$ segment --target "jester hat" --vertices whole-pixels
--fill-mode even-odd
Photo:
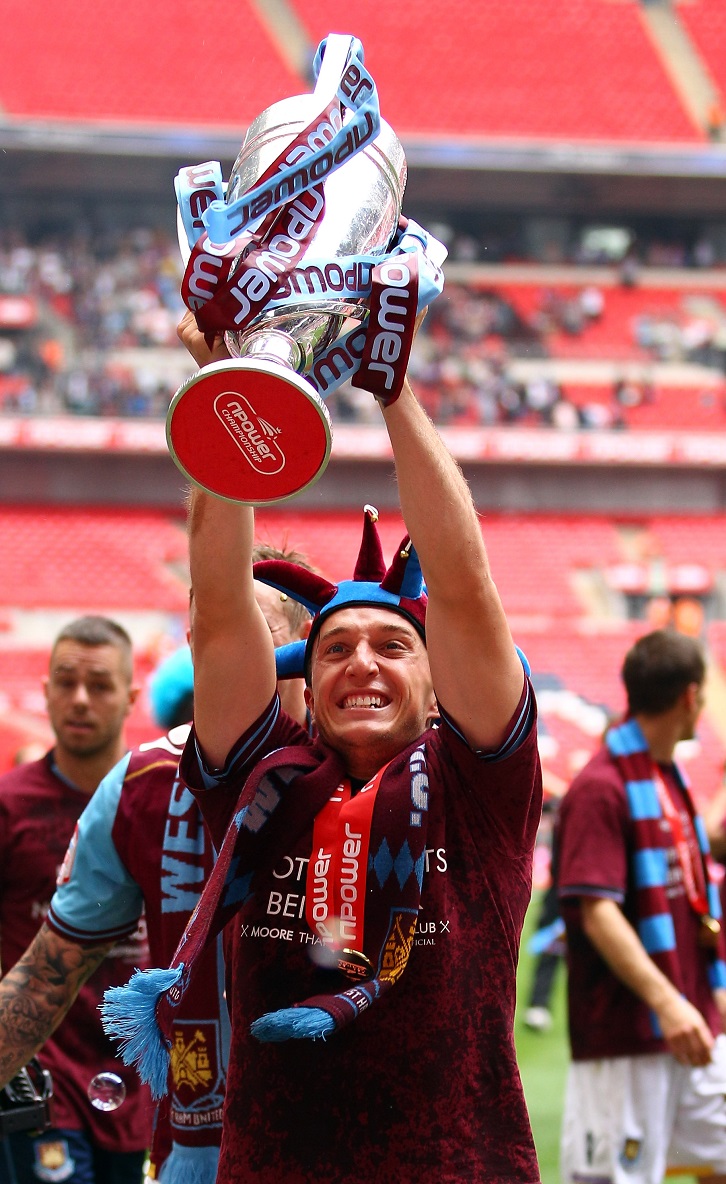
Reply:
[[[314,618],[308,639],[281,647],[277,652],[278,677],[309,677],[312,649],[323,620],[338,610],[351,607],[375,607],[396,612],[411,622],[424,641],[427,597],[418,556],[408,536],[403,539],[390,566],[386,567],[377,527],[378,510],[368,504],[364,508],[363,536],[353,578],[334,584],[317,573],[284,560],[263,560],[252,565],[255,578],[304,605]]]

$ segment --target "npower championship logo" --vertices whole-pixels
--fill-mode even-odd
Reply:
[[[276,439],[281,430],[273,426],[259,415],[245,397],[231,392],[225,392],[217,396],[214,402],[214,411],[233,439],[241,452],[255,472],[265,476],[271,476],[278,473],[285,467],[286,461],[285,455]]]

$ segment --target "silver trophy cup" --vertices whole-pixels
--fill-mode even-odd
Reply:
[[[335,343],[367,318],[366,297],[309,298],[322,260],[332,266],[352,255],[383,255],[398,227],[407,170],[403,149],[393,130],[382,120],[378,137],[324,180],[325,212],[307,249],[289,278],[291,294],[284,307],[262,310],[242,332],[226,331],[225,342],[233,360],[211,364],[182,386],[171,405],[167,431],[170,449],[177,464],[192,480],[220,496],[248,504],[265,504],[290,498],[317,480],[328,463],[331,445],[330,417],[318,391],[336,386]],[[281,100],[263,111],[250,126],[230,176],[225,200],[230,203],[255,186],[265,171],[320,111],[324,101],[334,90],[325,58],[314,93]],[[207,371],[216,377],[210,389],[221,437],[216,446],[189,402],[200,403],[199,391],[190,390],[204,378]]]
[[[398,225],[407,171],[403,149],[393,130],[381,119],[381,130],[376,140],[324,181],[326,206],[324,219],[297,269],[304,275],[309,259],[334,261],[351,255],[384,253]],[[263,313],[242,333],[227,332],[227,346],[234,357],[261,358],[283,365],[301,374],[307,373],[325,350],[367,316],[365,299],[306,302],[302,292],[300,302]],[[262,113],[250,127],[230,176],[227,201],[234,200],[254,185],[265,170],[310,121],[320,106],[314,94],[279,101]]]

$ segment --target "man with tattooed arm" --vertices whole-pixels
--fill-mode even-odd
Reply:
[[[39,1059],[54,1082],[53,1127],[41,1134],[14,1133],[0,1144],[0,1178],[23,1184],[49,1179],[67,1184],[139,1184],[150,1136],[153,1106],[147,1090],[125,1069],[102,1028],[97,1009],[107,987],[124,981],[135,966],[148,960],[147,942],[136,925],[119,945],[114,938],[95,950],[63,946],[43,923],[57,880],[65,877],[64,857],[81,814],[104,777],[127,750],[123,728],[139,690],[134,684],[131,640],[121,626],[105,617],[88,616],[66,624],[54,642],[44,687],[49,719],[55,735],[54,747],[41,759],[22,764],[0,778],[0,948],[3,974],[0,997],[10,1001],[4,1011],[0,1002],[0,1081],[12,1075],[46,1041]],[[92,1078],[105,1070],[121,1075],[126,1087],[126,1104],[111,1114],[93,1108],[87,1092]],[[21,955],[35,937],[37,965],[46,983],[40,1000],[33,995],[30,971]],[[50,1041],[47,1037],[64,1014],[66,1018]],[[31,1049],[24,1048],[29,1030],[33,1035]],[[48,1023],[47,1010],[54,1012],[54,1023]]]

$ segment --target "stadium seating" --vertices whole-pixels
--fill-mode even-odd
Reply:
[[[452,150],[489,144],[582,149],[613,144],[615,160],[623,147],[683,146],[678,156],[713,159],[704,128],[695,125],[647,34],[640,0],[420,0],[412,7],[360,4],[347,15],[329,0],[290,0],[312,48],[332,29],[360,36],[386,118],[411,149],[438,140]],[[681,753],[702,802],[720,785],[726,744],[726,635],[726,516],[644,515],[621,520],[574,513],[490,514],[482,521],[491,563],[518,644],[530,659],[537,693],[546,790],[558,795],[597,744],[608,719],[624,709],[618,669],[629,644],[652,625],[643,615],[658,575],[666,603],[684,593],[696,603],[712,665],[709,708],[699,724],[698,739]],[[512,425],[514,431],[553,422],[530,408],[506,417],[504,399],[489,413],[474,381],[493,360],[523,393],[539,362],[587,428],[612,424],[638,431],[726,433],[724,354],[705,359],[711,370],[684,379],[654,374],[656,363],[704,362],[698,340],[726,342],[726,302],[718,273],[646,274],[654,260],[643,241],[639,284],[625,287],[615,266],[592,272],[605,300],[602,315],[567,325],[544,308],[579,303],[585,271],[514,278],[531,240],[523,233],[500,251],[514,265],[495,280],[474,262],[463,279],[473,293],[496,292],[519,317],[518,334],[458,335],[443,325],[438,301],[419,340],[450,367],[417,375],[416,390],[429,410],[446,425]],[[45,0],[41,22],[34,6],[14,0],[8,34],[0,40],[0,113],[11,128],[29,121],[93,124],[121,132],[166,130],[184,152],[188,129],[238,135],[269,103],[311,89],[311,78],[295,72],[264,18],[274,6],[248,0],[218,0],[211,6],[168,0],[128,0],[122,13],[87,0]],[[136,678],[143,684],[159,657],[183,637],[188,607],[187,543],[181,518],[155,511],[0,506],[0,772],[27,741],[51,742],[42,690],[50,639],[65,620],[87,611],[119,616],[136,637]],[[14,415],[161,416],[177,383],[174,367],[159,363],[160,380],[141,389],[144,349],[177,350],[178,245],[141,229],[138,243],[109,243],[33,242],[27,294],[58,343],[27,330],[29,346],[0,378],[0,413]],[[360,540],[361,512],[300,512],[293,507],[258,513],[259,539],[302,549],[334,581],[351,576]],[[723,0],[674,0],[679,17],[722,94],[726,94],[726,10]],[[485,261],[490,209],[480,224],[451,230],[475,249],[459,258]],[[136,745],[156,732],[144,694],[129,720],[128,739]],[[378,527],[390,560],[405,530],[399,514],[384,512]],[[15,294],[6,257],[0,255],[0,292]],[[459,195],[434,216],[456,220]],[[632,376],[635,386],[618,401],[615,384]],[[18,325],[5,323],[4,333],[24,346]],[[695,261],[690,240],[681,261]],[[573,210],[584,203],[573,186]]]
[[[646,400],[638,405],[619,408],[623,420],[629,429],[638,431],[679,430],[697,432],[726,430],[726,387],[697,389],[661,386],[648,394]],[[613,384],[587,385],[564,382],[562,386],[563,394],[580,409],[591,409],[596,406],[608,411],[613,408]],[[639,394],[636,386],[635,397]]]
[[[152,512],[76,510],[53,506],[42,509],[0,506],[0,534],[3,539],[3,562],[0,566],[0,606],[11,605],[24,609],[86,607],[88,611],[148,611],[186,613],[188,598],[188,580],[183,573],[186,554],[186,537],[181,523]]]
[[[398,132],[453,136],[494,136],[624,141],[692,141],[704,138],[688,117],[646,35],[635,0],[510,0],[507,4],[477,3],[472,0],[421,0],[404,23],[396,6],[358,5],[351,23],[366,48],[366,62],[378,84],[383,114]],[[313,42],[341,25],[339,5],[332,0],[295,0],[295,7]]]
[[[399,133],[465,137],[493,136],[642,142],[697,141],[704,135],[689,119],[644,30],[637,0],[513,0],[505,5],[464,0],[421,0],[405,21],[396,7],[365,3],[343,20],[339,5],[328,0],[295,0],[294,6],[313,48],[329,31],[351,31],[363,40],[367,61],[380,90],[383,113]],[[62,4],[48,1],[41,22],[33,6],[13,5],[12,34],[0,42],[0,108],[14,118],[42,118],[242,128],[271,101],[308,90],[310,83],[293,73],[251,4],[219,0],[212,10],[160,0],[151,5],[129,0],[120,21],[115,10],[83,0]]]
[[[597,742],[608,718],[623,708],[618,672],[625,649],[650,625],[644,620],[626,620],[615,602],[597,606],[586,588],[606,588],[608,571],[624,563],[660,556],[668,579],[685,567],[706,564],[713,582],[726,567],[726,515],[699,517],[660,514],[614,521],[599,515],[551,514],[486,514],[482,523],[491,563],[517,642],[529,657],[540,702],[543,758],[548,792],[559,793]],[[41,685],[47,666],[49,640],[65,620],[84,611],[117,615],[137,634],[136,673],[142,685],[159,656],[180,640],[186,625],[188,590],[185,534],[181,520],[160,512],[16,507],[0,507],[0,536],[5,541],[0,587],[0,770],[9,766],[22,743],[49,739]],[[361,511],[312,511],[271,507],[257,513],[258,540],[305,551],[313,564],[333,581],[351,577],[361,540]],[[725,745],[709,718],[703,719],[698,742],[685,750],[686,763],[700,792],[708,797],[719,783]],[[390,561],[405,531],[399,514],[385,511],[378,522],[385,556]],[[709,618],[705,630],[717,669],[726,671],[726,622]],[[155,732],[143,694],[130,720],[129,739],[138,744]],[[21,617],[39,622],[36,641],[26,640]]]
[[[12,117],[153,124],[174,124],[243,129],[268,104],[306,88],[285,63],[251,4],[245,0],[216,4],[212,12],[199,5],[160,0],[150,5],[142,0],[127,0],[120,20],[118,9],[84,0],[61,4],[49,1],[43,5],[43,20],[33,5],[12,4],[12,35],[0,38],[0,108]]]
[[[537,632],[521,631],[516,638],[527,654],[533,670],[533,679],[538,698],[540,725],[540,743],[546,792],[558,796],[597,746],[606,725],[624,711],[625,703],[619,672],[625,651],[647,629],[643,622],[620,622],[599,633],[576,625]],[[724,763],[724,738],[716,728],[716,716],[707,709],[700,718],[696,740],[680,745],[678,755],[691,781],[698,804],[707,802],[721,783]],[[726,652],[723,646],[713,658],[723,664]]]
[[[488,268],[472,268],[468,286],[448,284],[441,301],[432,309],[430,335],[445,366],[452,355],[464,359],[499,355],[508,358],[508,373],[529,379],[546,372],[558,383],[563,396],[582,412],[594,411],[583,418],[587,427],[618,426],[644,430],[726,430],[726,387],[721,368],[721,346],[726,318],[726,308],[717,285],[683,269],[678,283],[657,282],[652,272],[641,286],[622,286],[613,270],[601,269],[598,279],[576,283],[576,268],[567,269],[574,278],[563,280],[557,270],[540,267],[541,283],[531,282],[537,267],[520,268],[496,267],[496,280],[487,281]],[[583,301],[589,291],[602,301],[602,311],[596,316],[585,315]],[[516,421],[521,425],[536,423],[539,417],[524,414]],[[583,363],[576,370],[557,368],[557,363]],[[477,313],[478,302],[497,313]],[[498,329],[499,321],[511,325],[504,336]],[[459,385],[473,383],[465,369]],[[517,358],[526,363],[526,371],[516,365]],[[516,278],[521,269],[527,273],[527,279]],[[453,301],[453,315],[447,313],[448,302]],[[685,362],[691,369],[674,369]],[[457,395],[455,383],[449,396]],[[478,336],[468,332],[472,325]]]
[[[726,10],[720,0],[690,0],[678,4],[678,14],[722,94],[726,92]]]
[[[696,300],[698,279],[694,276],[692,289],[658,287],[627,287],[616,285],[599,288],[603,298],[603,314],[594,320],[582,316],[580,331],[567,333],[557,326],[545,334],[549,353],[556,357],[604,358],[608,359],[646,361],[653,356],[637,341],[637,321],[647,317],[654,321],[665,320],[681,325],[689,316],[689,306]],[[548,283],[547,271],[543,268],[543,283],[538,285],[505,283],[496,287],[500,294],[508,300],[528,322],[535,323],[549,300],[558,302],[563,308],[569,304],[579,305],[585,284]],[[713,294],[708,293],[709,299],[714,300]],[[715,298],[717,309],[720,302]]]

